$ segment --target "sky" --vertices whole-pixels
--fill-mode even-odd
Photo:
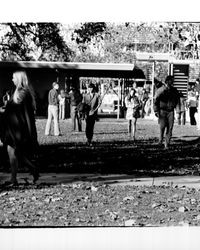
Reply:
[[[19,22],[60,22],[64,23],[94,21],[111,21],[115,22],[124,21],[198,21],[200,20],[198,0],[182,1],[184,0],[122,0],[124,1],[118,0],[36,0],[32,1],[24,0],[5,0],[1,5],[0,22],[18,21]]]

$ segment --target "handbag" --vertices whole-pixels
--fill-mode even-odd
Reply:
[[[76,108],[78,113],[79,113],[80,117],[85,118],[88,114],[90,110],[90,106],[88,104],[84,103],[82,103],[82,102],[78,104]]]

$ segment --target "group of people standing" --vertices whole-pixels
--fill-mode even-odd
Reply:
[[[59,84],[53,81],[52,88],[49,92],[48,97],[48,116],[46,125],[45,130],[45,135],[48,136],[50,135],[51,125],[53,121],[54,125],[54,136],[60,136],[61,132],[59,126],[59,119],[62,119],[64,116],[65,110],[65,106],[64,102],[66,98],[70,100],[70,110],[72,125],[72,132],[76,132],[76,126],[78,127],[78,131],[81,132],[82,130],[82,121],[81,112],[84,112],[84,116],[86,123],[86,129],[85,131],[88,145],[91,145],[93,136],[94,126],[97,116],[98,109],[100,105],[100,98],[99,94],[95,92],[96,87],[92,82],[88,86],[88,91],[86,94],[82,95],[79,90],[75,86],[71,87],[70,93],[66,93],[62,90],[58,94]],[[83,109],[84,106],[84,111]]]
[[[155,94],[154,99],[153,108],[155,115],[158,119],[160,133],[159,134],[159,140],[158,144],[162,147],[164,139],[164,146],[167,150],[169,147],[173,129],[175,117],[175,111],[177,116],[179,126],[185,124],[185,98],[182,92],[179,92],[173,85],[174,80],[173,76],[170,75],[166,77],[164,84],[160,85]],[[128,132],[135,142],[136,127],[137,119],[141,117],[142,104],[140,100],[136,94],[136,90],[133,88],[131,88],[129,93],[125,99],[125,104],[127,109],[126,114],[126,118],[128,121]]]

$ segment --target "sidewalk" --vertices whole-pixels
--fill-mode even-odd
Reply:
[[[200,176],[172,176],[154,177],[156,178],[150,177],[145,177],[139,178],[133,175],[108,175],[86,174],[80,174],[74,173],[76,174],[60,173],[42,173],[40,178],[37,183],[39,184],[43,183],[50,184],[62,184],[73,183],[82,181],[87,182],[98,182],[103,184],[114,185],[112,186],[121,185],[128,185],[143,186],[141,185],[149,186],[154,185],[158,186],[163,185],[178,186],[179,188],[183,186],[198,189],[200,189]],[[18,183],[25,183],[27,180],[30,184],[32,181],[32,177],[27,173],[18,173]],[[0,172],[0,184],[10,179],[10,174]]]

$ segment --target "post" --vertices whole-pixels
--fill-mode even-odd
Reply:
[[[152,116],[154,113],[153,109],[154,99],[154,90],[155,82],[154,84],[155,72],[155,61],[153,61],[152,64],[152,95],[151,108],[151,112]]]
[[[118,104],[117,115],[117,119],[119,119],[120,113],[120,79],[118,79]]]

